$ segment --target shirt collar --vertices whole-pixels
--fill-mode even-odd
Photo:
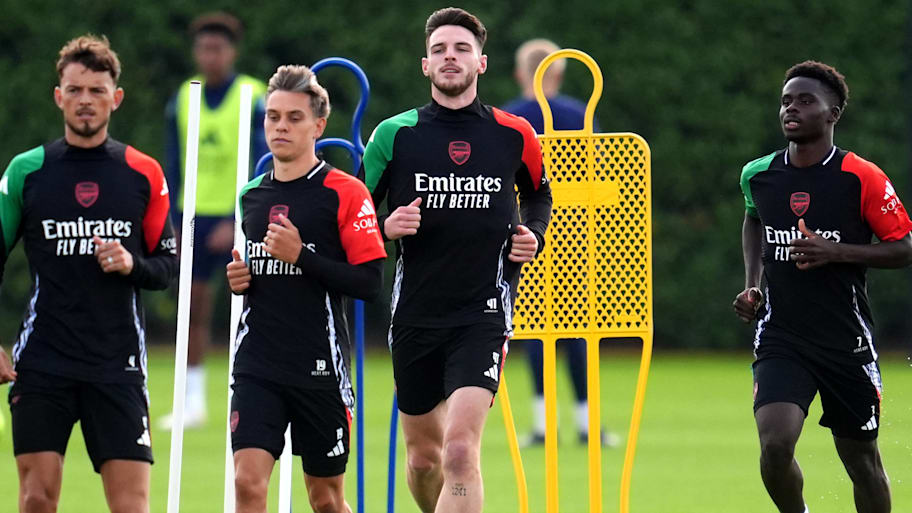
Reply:
[[[477,95],[471,104],[459,109],[450,109],[439,104],[432,98],[430,103],[428,105],[428,110],[430,114],[436,117],[442,117],[459,118],[468,115],[473,115],[479,117],[484,117],[484,107]]]
[[[822,166],[826,166],[831,160],[837,151],[837,148],[834,144],[832,148],[828,154],[818,165]],[[786,166],[791,165],[789,161],[789,156],[788,158],[789,152],[787,147],[784,153],[784,162]]]
[[[320,160],[309,172],[302,177],[303,178],[309,181],[312,177],[319,173],[326,165],[326,161]],[[275,171],[274,167],[270,171],[269,176],[271,180],[275,180]],[[292,181],[300,180],[302,178],[300,177]]]

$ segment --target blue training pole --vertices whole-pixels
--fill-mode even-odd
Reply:
[[[392,403],[392,408],[390,424],[389,449],[388,460],[389,464],[388,471],[388,490],[387,513],[394,513],[395,505],[395,485],[397,446],[397,412],[398,410],[397,397],[394,392]]]
[[[365,509],[364,440],[364,347],[364,303],[360,300],[354,300],[356,360],[356,409],[357,455],[357,513],[364,513]],[[339,140],[331,138],[318,141],[317,149],[332,145],[339,145],[348,150],[353,162],[353,174],[357,174],[361,166],[361,157],[364,152],[364,146],[361,135],[361,125],[363,117],[369,98],[370,89],[369,82],[363,70],[352,61],[342,58],[327,58],[316,63],[312,68],[315,74],[325,67],[334,66],[339,66],[352,72],[358,80],[361,88],[361,95],[353,116],[351,126],[351,141]]]

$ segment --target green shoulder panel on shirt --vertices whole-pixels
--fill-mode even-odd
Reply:
[[[761,172],[769,169],[770,164],[776,155],[776,151],[770,154],[747,163],[742,170],[740,182],[741,188],[744,195],[746,212],[753,217],[758,217],[756,206],[754,203],[750,187],[750,181],[752,177]]]
[[[0,226],[2,226],[2,233],[5,256],[9,254],[15,242],[19,229],[22,211],[22,194],[26,176],[42,167],[44,162],[45,152],[43,145],[20,154],[13,158],[0,181]]]
[[[240,216],[239,219],[243,221],[244,212],[242,199],[247,192],[252,189],[258,187],[266,175],[264,174],[260,175],[253,179],[244,186],[242,188],[239,194],[238,199],[239,212]]]
[[[398,130],[403,127],[412,127],[416,125],[418,120],[418,109],[412,109],[383,121],[376,127],[369,140],[362,160],[364,168],[365,182],[369,190],[373,192],[388,164],[393,159],[393,144]]]

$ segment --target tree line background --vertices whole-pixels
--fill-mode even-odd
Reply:
[[[744,204],[738,184],[742,164],[784,146],[776,115],[783,73],[790,65],[809,58],[831,63],[845,74],[850,88],[850,102],[837,130],[837,143],[882,166],[908,204],[912,205],[909,156],[910,2],[886,0],[876,6],[852,0],[811,1],[687,0],[672,3],[658,0],[480,2],[474,0],[461,4],[483,20],[489,31],[489,68],[479,84],[484,102],[499,106],[518,94],[512,75],[514,49],[527,38],[548,37],[564,47],[585,50],[601,65],[605,88],[596,114],[603,131],[633,131],[645,137],[652,149],[656,342],[659,348],[750,348],[751,330],[735,319],[729,304],[744,285],[739,238]],[[192,17],[207,10],[224,9],[238,16],[247,25],[237,69],[266,80],[281,63],[311,64],[327,56],[349,57],[363,67],[373,87],[361,134],[366,138],[381,119],[429,101],[429,87],[418,66],[424,51],[423,25],[429,13],[445,4],[410,1],[368,4],[349,0],[312,3],[278,1],[256,4],[234,0],[216,3],[163,0],[155,2],[0,0],[0,87],[5,97],[0,114],[0,159],[5,165],[15,154],[63,135],[61,116],[52,101],[57,51],[67,39],[89,32],[107,35],[122,59],[125,101],[112,120],[112,135],[162,160],[165,105],[180,83],[193,72],[187,26]],[[910,271],[870,271],[869,282],[881,345],[908,350]],[[17,247],[6,264],[0,300],[0,339],[8,345],[16,334],[31,284],[22,250]],[[342,70],[327,70],[319,77],[330,93],[334,111],[326,134],[348,137],[350,116],[360,94],[352,77]],[[174,340],[176,285],[169,292],[145,294],[148,330],[158,342]],[[564,92],[586,99],[591,91],[591,76],[582,65],[570,62]],[[368,337],[377,344],[384,342],[388,297],[369,307]],[[227,334],[227,301],[220,301],[216,311]],[[342,157],[337,166],[351,167]]]

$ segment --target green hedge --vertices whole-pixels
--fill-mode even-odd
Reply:
[[[910,202],[907,106],[910,5],[895,0],[879,2],[877,8],[851,0],[796,3],[787,0],[751,1],[698,1],[619,0],[604,2],[531,0],[526,2],[468,2],[463,5],[480,16],[489,28],[489,70],[480,83],[484,101],[501,105],[517,92],[512,80],[513,49],[526,38],[543,36],[592,54],[603,70],[605,86],[597,114],[604,131],[637,131],[649,141],[653,152],[656,340],[660,347],[748,347],[750,330],[737,323],[728,306],[742,285],[740,226],[744,210],[737,180],[743,162],[784,146],[777,125],[778,97],[783,70],[797,61],[812,58],[829,62],[846,74],[852,92],[849,107],[838,128],[837,142],[880,164]],[[112,134],[157,157],[162,157],[163,107],[179,82],[192,72],[185,26],[201,10],[175,0],[136,3],[77,0],[59,6],[39,1],[6,6],[0,30],[0,68],[6,100],[0,115],[3,136],[0,161],[62,134],[62,121],[51,100],[56,52],[66,39],[88,31],[107,34],[123,59],[126,102],[113,119]],[[423,22],[434,6],[421,2],[365,4],[361,2],[268,2],[254,8],[250,2],[228,1],[227,8],[244,19],[248,28],[238,69],[266,78],[282,62],[312,63],[326,56],[345,56],[361,64],[371,80],[372,94],[364,126],[365,138],[380,119],[428,101],[428,84],[418,68],[423,49]],[[882,339],[897,342],[908,333],[908,271],[871,272],[871,286]],[[10,340],[22,313],[28,281],[20,249],[7,265],[0,306],[0,339]],[[327,71],[322,79],[331,92],[335,110],[328,133],[346,135],[358,88],[343,72]],[[161,338],[173,337],[173,292],[148,296],[150,332]],[[565,91],[586,98],[592,81],[581,65],[570,65]],[[383,340],[383,305],[373,309],[369,332],[376,341]]]

